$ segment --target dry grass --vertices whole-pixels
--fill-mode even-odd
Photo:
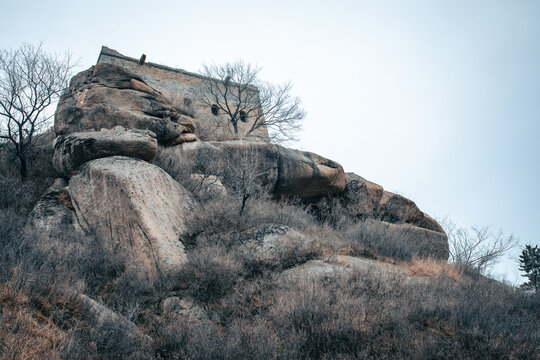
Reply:
[[[44,358],[236,359],[534,359],[540,352],[540,299],[446,263],[417,257],[417,250],[400,234],[355,223],[334,213],[331,221],[322,221],[304,206],[261,198],[248,202],[243,216],[238,216],[240,203],[230,198],[212,198],[200,203],[188,221],[193,242],[187,248],[190,261],[172,288],[154,288],[125,272],[122,260],[103,251],[97,241],[82,242],[67,233],[36,247],[37,234],[20,232],[28,209],[38,199],[33,195],[42,185],[30,181],[23,185],[10,177],[0,184],[0,350],[0,357],[18,359]],[[76,288],[132,321],[155,341],[142,351],[123,337],[121,324],[113,324],[105,331],[97,331],[86,318],[53,291],[55,285]],[[283,271],[312,259],[339,254],[374,258],[405,270],[422,281],[409,281],[408,277],[362,270],[312,277],[283,277]],[[245,231],[269,223],[286,225],[307,236],[307,241],[294,236],[270,258],[244,245],[239,238]],[[205,316],[192,316],[187,313],[162,314],[161,302],[170,295],[191,301]],[[10,191],[26,185],[31,191]]]
[[[3,359],[56,359],[60,358],[60,351],[66,337],[66,333],[52,322],[49,318],[33,307],[32,302],[28,295],[20,291],[15,291],[8,285],[5,284],[0,287],[0,357]]]
[[[450,279],[458,282],[463,279],[463,270],[461,267],[439,260],[428,258],[416,258],[409,262],[403,262],[399,264],[410,272],[410,275],[427,277],[435,279]]]

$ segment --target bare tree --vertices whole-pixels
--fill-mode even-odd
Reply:
[[[284,142],[296,139],[296,134],[301,128],[301,124],[306,115],[301,106],[301,100],[291,95],[292,83],[274,84],[259,80],[258,75],[261,69],[240,60],[222,65],[203,65],[201,73],[204,77],[201,92],[201,102],[211,108],[215,115],[219,112],[224,114],[236,137],[245,137],[254,136],[257,130],[264,127],[268,128],[271,137],[274,142]],[[240,122],[246,122],[245,131],[239,131]]]
[[[225,155],[223,173],[221,175],[229,186],[229,191],[232,196],[237,198],[241,201],[241,206],[239,212],[239,217],[243,214],[247,200],[252,197],[260,193],[264,192],[265,188],[263,185],[263,177],[271,170],[264,168],[264,162],[260,161],[258,152],[253,146],[246,143],[247,144]]]
[[[73,69],[75,65],[69,53],[61,57],[55,54],[48,54],[42,50],[42,45],[35,46],[30,44],[24,44],[17,49],[0,50],[0,139],[9,143],[20,163],[20,173],[22,178],[27,177],[27,155],[33,144],[34,137],[43,127],[53,115],[45,110],[57,100],[62,90],[66,88]]]
[[[473,227],[470,229],[461,228],[447,218],[439,221],[444,228],[448,236],[450,262],[476,269],[483,273],[490,269],[502,256],[517,245],[518,241],[513,235],[504,235],[501,231],[493,233],[488,226],[480,227]]]

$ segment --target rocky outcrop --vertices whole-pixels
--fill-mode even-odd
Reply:
[[[345,255],[336,255],[321,259],[315,259],[289,269],[283,272],[282,276],[285,280],[302,281],[320,278],[326,276],[345,276],[350,275],[355,272],[360,273],[372,273],[378,276],[399,277],[402,279],[409,280],[409,274],[404,268],[376,260]]]
[[[69,187],[72,200],[78,219],[86,231],[96,234],[106,245],[110,251],[123,254],[128,259],[133,271],[141,273],[151,279],[162,280],[175,273],[186,261],[183,246],[179,239],[185,230],[185,219],[192,206],[191,195],[178,183],[162,170],[155,166],[138,159],[117,156],[91,160],[83,166],[78,174],[71,179]]]
[[[127,129],[151,130],[156,135],[159,143],[169,145],[196,140],[193,134],[194,126],[189,117],[182,114],[180,110],[176,108],[159,92],[147,85],[143,79],[124,68],[113,64],[100,63],[78,74],[71,80],[69,89],[60,99],[55,115],[55,122],[54,129],[57,135],[61,135],[90,130],[111,129],[117,126],[122,126]]]
[[[402,196],[384,190],[382,186],[369,181],[353,173],[346,173],[347,184],[343,193],[338,196],[341,203],[353,217],[360,219],[374,219],[396,224],[405,223],[421,228],[444,234],[445,233],[441,226],[432,218],[421,211],[413,201]]]
[[[53,165],[58,172],[67,177],[74,175],[79,167],[90,160],[118,155],[128,156],[141,159],[150,162],[154,159],[158,147],[155,134],[148,130],[126,130],[121,127],[116,127],[111,130],[91,131],[61,135],[56,138],[54,148]]]
[[[345,174],[340,164],[312,153],[282,147],[278,145],[254,142],[236,141],[225,141],[223,142],[202,142],[186,143],[179,146],[163,149],[162,156],[168,160],[168,165],[172,170],[185,169],[193,173],[216,175],[221,178],[224,185],[229,188],[235,185],[235,173],[248,169],[259,175],[255,178],[257,185],[267,188],[276,196],[295,196],[303,198],[311,198],[323,195],[342,192],[346,186]]]

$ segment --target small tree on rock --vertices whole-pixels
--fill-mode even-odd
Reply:
[[[20,163],[20,173],[22,178],[27,177],[27,156],[33,144],[34,137],[54,114],[45,112],[47,108],[58,99],[62,90],[68,86],[74,64],[69,53],[62,57],[52,54],[45,53],[42,49],[42,45],[36,46],[28,44],[24,44],[17,49],[13,50],[0,50],[0,139],[9,142],[10,146]]]
[[[524,249],[519,257],[520,265],[520,269],[526,274],[521,276],[527,277],[529,281],[523,285],[524,288],[531,289],[538,293],[540,292],[540,248],[537,246],[533,247],[530,245],[526,245],[525,249]]]
[[[286,142],[296,139],[296,134],[301,128],[301,123],[307,114],[302,108],[300,99],[291,95],[292,83],[276,84],[261,81],[258,77],[261,68],[239,61],[220,65],[203,65],[201,73],[204,77],[201,92],[201,101],[210,108],[214,114],[222,114],[226,117],[235,137],[247,137],[255,135],[257,130],[264,127],[268,128],[271,137],[274,142]],[[244,131],[239,131],[239,125],[243,122],[247,123]]]
[[[244,146],[236,149],[225,155],[224,162],[224,169],[221,175],[229,186],[230,195],[240,200],[241,205],[238,216],[242,216],[247,201],[252,197],[264,193],[265,189],[263,182],[264,178],[268,173],[270,169],[264,167],[264,162],[259,158],[259,154],[255,148],[247,142]]]

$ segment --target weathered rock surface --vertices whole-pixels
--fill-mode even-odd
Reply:
[[[54,128],[57,135],[62,135],[89,130],[110,129],[120,125],[128,129],[149,130],[156,134],[158,141],[163,144],[176,144],[197,139],[193,135],[194,126],[190,118],[182,114],[180,110],[176,108],[159,92],[147,85],[143,79],[124,68],[113,64],[100,63],[78,74],[72,78],[68,92],[61,97],[55,115],[55,123]]]
[[[340,264],[336,264],[318,259],[316,260],[311,260],[303,264],[286,270],[282,274],[284,279],[296,281],[297,280],[313,280],[321,277],[330,275],[349,274],[353,271],[349,268]]]
[[[49,246],[67,238],[72,239],[81,239],[86,235],[79,224],[71,203],[66,181],[62,179],[57,179],[54,183],[41,197],[34,207],[28,218],[25,228],[25,233],[32,237],[33,241],[38,247]],[[70,246],[75,245],[76,241],[72,241],[65,246]]]
[[[343,193],[339,195],[339,199],[352,216],[362,219],[370,218],[380,220],[391,223],[407,223],[425,229],[444,234],[442,227],[433,219],[418,208],[414,202],[400,195],[385,191],[382,186],[369,181],[353,173],[346,173],[347,184]]]
[[[122,344],[122,349],[131,349],[130,358],[149,358],[152,352],[152,339],[146,335],[133,323],[104,305],[85,295],[71,290],[66,290],[64,294],[66,304],[61,305],[70,310],[77,315],[96,332],[101,334],[100,338],[109,341],[113,344],[118,343]]]
[[[241,248],[248,258],[271,267],[286,268],[307,260],[312,255],[316,252],[316,245],[305,236],[293,228],[284,225],[276,224],[266,224],[247,231],[239,236],[237,241],[241,244]]]
[[[66,135],[61,135],[56,138],[54,148],[53,165],[58,172],[67,177],[74,175],[79,167],[90,160],[118,155],[128,156],[141,159],[150,162],[153,160],[157,151],[157,141],[154,133],[148,130],[126,130],[121,127],[116,127],[111,130],[92,131],[73,133]]]
[[[155,166],[138,159],[117,156],[91,160],[83,166],[78,174],[71,179],[69,188],[75,210],[79,221],[86,231],[92,232],[107,245],[110,251],[123,254],[134,271],[141,273],[152,279],[160,280],[175,273],[187,260],[179,238],[185,231],[185,219],[192,206],[191,194],[162,170]]]
[[[322,195],[342,192],[346,186],[345,174],[342,167],[337,163],[312,153],[282,147],[278,145],[257,142],[235,141],[226,141],[222,142],[195,142],[182,144],[178,146],[163,149],[163,156],[169,160],[169,166],[187,169],[192,173],[209,174],[219,176],[226,188],[234,185],[235,180],[231,175],[230,167],[244,167],[251,168],[260,175],[256,180],[258,185],[266,187],[277,196],[297,196],[303,198],[316,197]]]
[[[302,280],[319,278],[325,276],[348,275],[354,272],[367,273],[373,273],[379,276],[400,276],[404,278],[408,277],[409,273],[403,268],[387,263],[372,259],[343,255],[335,255],[321,259],[311,260],[305,263],[286,270],[282,273],[284,278],[290,280]]]

